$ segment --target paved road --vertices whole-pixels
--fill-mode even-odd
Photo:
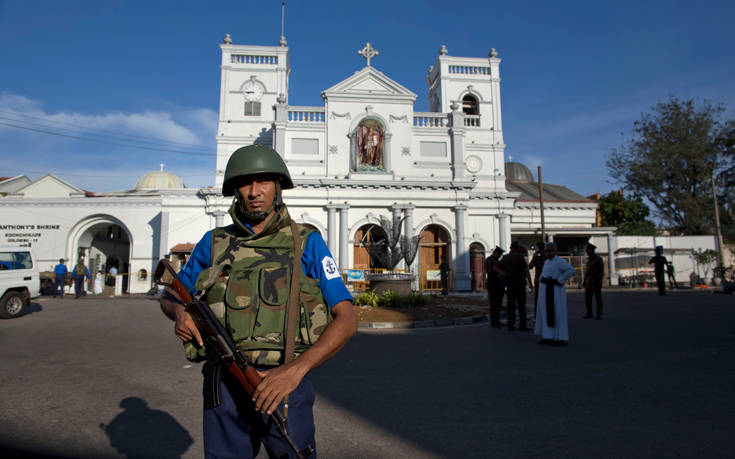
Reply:
[[[337,357],[312,373],[317,390],[317,440],[320,457],[408,458],[431,457],[734,457],[735,417],[735,297],[699,292],[676,292],[661,298],[650,292],[606,292],[607,305],[604,321],[583,320],[582,295],[570,293],[570,345],[559,349],[536,344],[537,338],[527,333],[491,329],[486,325],[433,329],[360,332]],[[162,317],[155,302],[147,299],[42,299],[23,318],[0,321],[0,445],[6,448],[71,457],[112,457],[198,458],[202,456],[199,368],[188,366],[172,333],[172,324]]]

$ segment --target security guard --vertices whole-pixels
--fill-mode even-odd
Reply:
[[[588,258],[585,269],[583,283],[585,291],[585,296],[586,314],[583,318],[592,318],[592,299],[594,298],[597,304],[595,319],[600,320],[602,317],[603,306],[601,289],[604,276],[604,263],[601,257],[595,253],[596,246],[588,242],[586,247],[586,251]]]
[[[228,372],[223,372],[213,359],[204,364],[204,405],[203,426],[205,458],[256,457],[263,443],[270,457],[292,457],[293,453],[268,421],[268,415],[280,406],[286,406],[288,432],[298,447],[316,446],[313,417],[314,389],[307,375],[310,370],[336,354],[356,331],[357,321],[351,305],[352,298],[343,283],[338,268],[319,233],[292,221],[281,196],[281,190],[294,188],[289,171],[278,153],[269,146],[252,145],[236,150],[227,163],[222,192],[224,196],[235,196],[229,212],[234,224],[207,232],[195,248],[179,275],[191,292],[204,292],[204,298],[231,332],[236,343],[252,360],[263,378],[251,400]],[[196,362],[207,358],[200,335],[191,317],[172,291],[167,289],[161,300],[162,311],[175,322],[175,333],[185,344],[187,358]],[[287,307],[292,276],[300,285],[298,327],[287,327]],[[296,253],[302,253],[299,263],[295,262]]]

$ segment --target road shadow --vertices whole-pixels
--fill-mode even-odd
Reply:
[[[22,316],[29,315],[36,313],[42,312],[43,308],[40,303],[32,302],[31,303],[28,307],[27,306],[23,312]]]
[[[137,397],[127,397],[120,402],[120,407],[124,409],[108,424],[100,424],[100,428],[106,433],[109,438],[111,446],[119,453],[128,458],[154,458],[158,459],[179,458],[193,443],[193,439],[189,432],[176,421],[171,415],[166,412],[149,408],[147,402]]]

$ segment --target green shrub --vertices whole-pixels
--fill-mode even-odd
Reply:
[[[412,307],[422,307],[428,305],[430,299],[426,296],[417,291],[412,291],[410,295],[406,298],[408,299],[407,303]]]
[[[391,308],[398,308],[402,306],[401,296],[390,290],[385,290],[380,299],[380,305],[384,307]]]
[[[374,307],[379,307],[379,298],[376,294],[374,290],[369,291],[360,293],[355,297],[353,301],[355,305],[360,305]]]

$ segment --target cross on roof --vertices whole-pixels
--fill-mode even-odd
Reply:
[[[371,62],[370,64],[371,59],[377,55],[379,55],[379,51],[375,50],[368,41],[364,48],[358,51],[358,54],[364,57],[367,61],[367,66],[371,66]]]

